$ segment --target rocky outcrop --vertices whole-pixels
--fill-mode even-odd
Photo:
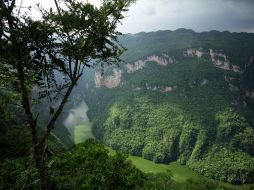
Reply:
[[[201,82],[200,86],[204,86],[208,84],[209,81],[205,79]]]
[[[119,69],[115,69],[113,70],[114,74],[109,76],[102,76],[101,73],[96,72],[95,75],[95,79],[94,77],[96,88],[98,88],[102,86],[104,86],[108,88],[114,88],[120,85],[121,81],[121,71]]]
[[[139,91],[143,88],[138,87],[136,87],[132,89],[134,90],[132,91]]]
[[[173,91],[173,87],[169,86],[164,87],[162,90],[161,88],[161,92],[167,92],[165,93],[169,92],[172,92]]]
[[[250,60],[249,61],[248,66],[252,65],[253,63],[254,65],[254,56],[251,56]]]
[[[245,66],[245,70],[250,66],[254,64],[254,56],[251,56],[249,61]]]
[[[232,91],[238,91],[240,89],[238,87],[230,83],[229,84],[229,89]]]
[[[202,49],[196,50],[198,49],[190,48],[188,49],[187,50],[186,55],[184,52],[184,56],[190,57],[194,57],[195,56],[199,58],[203,58],[202,57],[204,53],[203,51],[202,53]]]
[[[126,64],[125,67],[127,71],[127,73],[132,73],[145,67],[148,61],[149,62],[154,62],[158,64],[159,65],[163,66],[167,66],[169,64],[173,64],[175,60],[171,57],[166,54],[164,54],[161,56],[153,55],[149,56],[145,59],[143,60],[139,60],[135,62],[132,64]]]
[[[236,72],[241,72],[240,67],[239,67],[235,65],[231,64],[226,55],[222,53],[218,53],[211,49],[209,51],[210,57],[211,55],[212,62],[216,67],[226,70],[230,70]]]
[[[171,86],[149,86],[149,85],[147,82],[146,85],[145,89],[151,91],[155,91],[165,93],[169,93],[175,90],[176,87],[177,89],[176,85],[174,88]],[[135,91],[139,91],[143,89],[140,87],[134,87],[133,85],[132,90]]]
[[[147,84],[146,85],[146,89],[149,90],[153,91],[157,91],[165,93],[167,93],[171,92],[175,89],[173,87],[169,86],[154,86],[152,87]]]
[[[254,89],[251,90],[247,91],[246,90],[245,97],[247,97],[253,99],[254,99]]]
[[[224,77],[226,82],[229,82],[234,80],[234,78],[232,77],[228,77],[226,76]]]
[[[133,64],[126,64],[125,67],[128,73],[132,73],[143,68],[145,66],[146,62],[141,60],[138,60],[140,61],[137,61]]]
[[[156,56],[157,55],[153,55],[148,57],[147,58],[146,62],[151,61],[155,62],[160,65],[165,66],[169,64],[172,64],[173,63],[173,59],[169,57],[168,58],[164,57]]]
[[[209,55],[211,58],[213,65],[219,68],[226,70],[237,72],[241,72],[241,71],[240,67],[235,65],[231,64],[228,58],[225,54],[217,52],[212,49],[209,50],[209,52],[206,52],[202,51],[202,49],[189,48],[186,50],[187,51],[183,53],[184,57],[194,57],[201,58],[205,55]],[[254,56],[253,59],[254,61]]]

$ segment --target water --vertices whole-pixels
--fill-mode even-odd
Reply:
[[[81,143],[90,138],[94,138],[93,134],[92,133],[92,128],[91,124],[87,115],[88,107],[85,101],[80,101],[82,102],[75,107],[69,110],[69,113],[63,123],[68,130],[69,130],[71,134],[75,144]]]

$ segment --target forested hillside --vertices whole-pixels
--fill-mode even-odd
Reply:
[[[181,163],[202,174],[211,178],[236,184],[254,183],[254,81],[254,35],[245,33],[216,32],[216,31],[197,33],[191,30],[181,29],[174,31],[161,31],[148,33],[128,34],[119,39],[128,50],[121,56],[125,62],[118,67],[108,67],[103,74],[98,70],[94,73],[89,73],[85,90],[85,99],[89,107],[88,116],[92,120],[94,136],[106,145],[123,152],[144,157],[155,162],[168,163],[174,161]]]

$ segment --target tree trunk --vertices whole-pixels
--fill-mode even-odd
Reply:
[[[41,190],[51,190],[50,178],[48,172],[47,164],[44,158],[43,151],[43,147],[45,146],[35,146],[34,149],[34,159],[36,163],[36,166],[40,176],[40,180]]]
[[[22,99],[21,103],[25,111],[26,116],[28,124],[29,125],[32,137],[32,141],[34,149],[34,160],[36,164],[36,167],[40,176],[41,190],[50,190],[51,188],[50,179],[48,174],[48,170],[46,162],[44,158],[44,147],[45,143],[39,143],[39,141],[37,133],[37,119],[35,119],[31,110],[31,106],[30,104],[29,97],[25,83],[25,75],[23,70],[21,54],[20,48],[18,49],[17,47],[17,60],[19,61],[17,64],[18,77],[20,82],[20,87]]]
[[[17,58],[18,63],[17,64],[18,78],[19,78],[22,101],[21,103],[26,115],[27,122],[30,128],[31,133],[32,137],[32,141],[34,149],[34,155],[33,155],[35,163],[36,163],[36,167],[40,176],[41,190],[51,190],[50,178],[49,178],[47,165],[44,156],[43,152],[45,143],[41,143],[40,145],[39,140],[37,134],[37,119],[35,119],[31,110],[31,106],[30,104],[29,97],[25,82],[25,76],[23,68],[23,62],[21,54],[21,49],[16,40],[15,36],[14,35],[13,41],[16,46]]]
[[[3,6],[9,14],[6,18],[8,22],[10,31],[10,41],[12,44],[16,54],[16,67],[19,81],[20,85],[20,91],[22,99],[21,103],[26,115],[27,122],[31,132],[34,152],[33,155],[40,178],[41,190],[51,190],[50,175],[49,177],[47,163],[44,154],[45,141],[49,137],[50,133],[54,127],[55,123],[57,119],[61,113],[74,87],[77,83],[77,81],[82,75],[77,73],[78,62],[76,62],[74,71],[71,80],[71,84],[67,90],[63,99],[61,103],[53,117],[50,121],[47,127],[46,131],[41,140],[38,138],[37,129],[37,117],[34,117],[31,107],[30,100],[31,99],[29,95],[28,87],[26,83],[26,78],[24,70],[24,62],[25,62],[22,50],[22,44],[19,43],[17,39],[14,23],[14,16],[12,15],[12,11],[15,5],[15,1],[12,1],[11,8],[7,8]],[[3,3],[0,4],[3,5]]]

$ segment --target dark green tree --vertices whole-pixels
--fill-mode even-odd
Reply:
[[[119,62],[119,57],[124,49],[118,42],[117,37],[122,34],[117,31],[117,26],[124,17],[123,14],[135,0],[102,0],[101,6],[97,7],[89,3],[83,3],[72,0],[55,0],[56,11],[43,9],[39,4],[38,7],[42,14],[42,19],[35,19],[29,15],[27,11],[19,11],[23,6],[16,6],[15,0],[0,0],[0,69],[1,77],[0,81],[3,81],[14,89],[21,97],[21,104],[25,112],[26,120],[30,130],[32,139],[35,165],[39,173],[41,182],[41,189],[51,189],[50,181],[45,154],[45,143],[49,136],[71,93],[77,82],[81,77],[86,67],[93,67],[97,65],[112,64]],[[34,109],[34,105],[39,103],[41,99],[46,99],[49,103],[49,108],[50,118],[42,133],[38,132],[38,119],[41,113],[37,113]]]

